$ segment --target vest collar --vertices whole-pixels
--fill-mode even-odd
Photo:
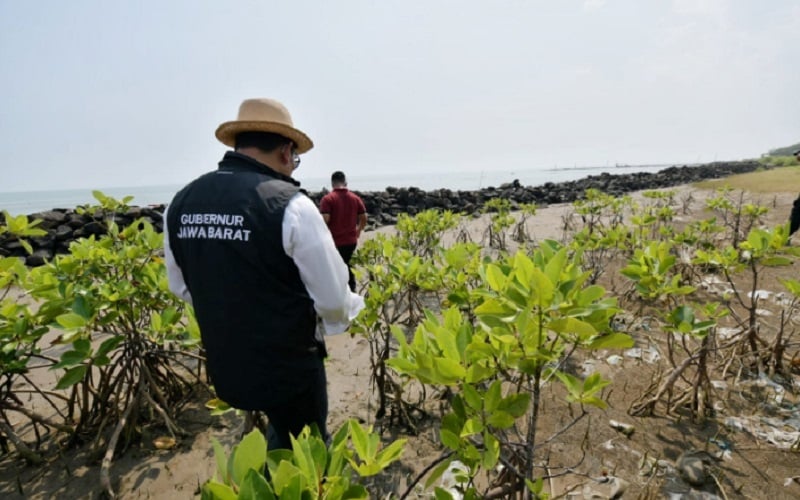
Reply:
[[[219,170],[240,170],[258,172],[283,181],[287,182],[300,187],[300,182],[273,169],[267,165],[257,161],[251,157],[232,151],[228,151],[219,163]]]

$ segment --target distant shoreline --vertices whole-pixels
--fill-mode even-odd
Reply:
[[[513,210],[521,204],[534,204],[538,206],[572,202],[583,197],[588,189],[598,190],[613,196],[639,191],[685,185],[702,180],[727,177],[734,174],[751,172],[766,167],[754,161],[718,163],[697,166],[671,167],[654,173],[640,172],[613,174],[606,172],[560,183],[548,182],[538,186],[524,186],[517,180],[492,187],[475,190],[461,191],[442,188],[428,191],[412,187],[388,187],[382,191],[353,191],[360,194],[367,209],[370,229],[395,224],[400,213],[414,215],[424,210],[435,209],[470,214],[480,213],[485,203],[494,198],[510,200]],[[82,237],[104,235],[106,230],[102,214],[96,216],[62,208],[41,211],[28,215],[42,220],[40,226],[48,235],[30,239],[34,251],[30,256],[12,234],[0,235],[0,254],[24,257],[28,266],[41,265],[57,254],[68,251],[69,243]],[[158,232],[163,231],[163,213],[166,205],[162,203],[150,206],[132,205],[127,213],[115,215],[115,221],[121,228],[139,219],[148,220]],[[317,203],[326,191],[309,192],[309,197]]]
[[[675,166],[652,165],[647,167],[659,170],[651,172],[641,170],[643,166],[623,165],[615,167],[616,172],[610,174],[608,167],[567,167],[557,170],[582,171],[597,171],[601,172],[561,181],[545,181],[538,184],[527,184],[517,179],[474,189],[441,188],[425,189],[415,186],[413,182],[403,185],[388,185],[379,190],[359,189],[356,183],[351,183],[351,190],[370,199],[392,198],[399,191],[404,198],[403,193],[416,193],[412,198],[432,192],[439,199],[442,193],[453,193],[473,198],[506,196],[516,201],[528,203],[554,203],[575,201],[588,189],[597,189],[616,195],[638,190],[666,187],[749,172],[761,168],[774,168],[763,165],[754,160]],[[162,209],[182,186],[149,186],[153,193],[150,201],[142,201],[134,197],[129,206],[136,207]],[[71,211],[80,206],[97,204],[91,196],[92,190],[70,190],[68,192],[90,194],[86,201],[69,204],[49,204],[37,210],[24,212],[30,217],[48,211]],[[120,201],[133,188],[108,188],[97,190]],[[316,202],[330,190],[326,185],[318,189],[309,189],[304,185],[300,187]],[[435,203],[428,208],[450,208],[446,203],[442,206]],[[23,212],[8,210],[14,216]],[[618,171],[629,169],[636,171],[624,173]],[[510,193],[508,188],[524,192]],[[542,170],[538,172],[552,172],[556,170]],[[24,196],[31,193],[17,193]]]
[[[552,168],[542,169],[542,171],[553,172],[569,170],[574,171],[604,170],[611,169],[615,170],[620,169],[640,169],[643,167],[664,169],[676,166],[676,164],[668,163],[666,164],[636,165],[626,164],[619,164],[603,166],[584,166],[562,167],[556,166]],[[693,167],[704,165],[701,163],[695,163],[691,164],[685,163],[680,166]]]
[[[386,173],[377,169],[373,173],[348,175],[351,189],[363,192],[381,192],[390,186],[413,187],[427,191],[446,189],[454,191],[472,191],[500,185],[518,180],[524,186],[536,186],[551,182],[558,183],[577,180],[588,175],[604,172],[614,173],[643,172],[654,173],[672,165],[632,165],[619,168],[611,167],[588,166],[507,170],[501,169],[474,171],[458,171],[450,172],[435,170],[425,174],[404,172]],[[44,191],[0,192],[0,208],[14,215],[31,214],[56,208],[67,209],[96,202],[92,196],[92,191],[97,190],[116,199],[121,199],[126,196],[133,196],[132,205],[141,206],[167,204],[184,184],[165,184],[167,185],[99,187]],[[330,187],[330,177],[306,177],[302,169],[294,176],[308,192],[314,193]]]

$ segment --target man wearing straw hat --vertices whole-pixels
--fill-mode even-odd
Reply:
[[[305,425],[315,424],[325,438],[328,406],[324,361],[326,344],[316,330],[318,315],[327,334],[342,333],[364,305],[362,297],[349,290],[347,269],[315,204],[300,191],[299,183],[291,177],[303,154],[314,146],[310,138],[294,126],[287,108],[272,99],[247,99],[241,104],[237,120],[221,123],[215,135],[224,144],[235,149],[226,153],[216,169],[195,179],[175,195],[164,216],[165,254],[170,290],[193,305],[207,356],[207,369],[218,397],[236,409],[265,412],[269,421],[267,436],[270,449],[291,447],[289,436],[298,434]]]

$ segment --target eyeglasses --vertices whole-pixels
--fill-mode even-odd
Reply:
[[[298,153],[294,150],[292,150],[292,158],[294,165],[294,169],[298,168],[301,162],[301,159]]]
[[[293,169],[297,169],[301,163],[301,159],[299,155],[296,150],[297,146],[293,141],[286,144],[286,145],[290,150],[291,156],[293,163]]]

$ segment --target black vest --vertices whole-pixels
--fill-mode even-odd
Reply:
[[[284,212],[289,202],[299,191],[299,183],[244,155],[229,151],[220,163],[218,170],[203,175],[178,192],[168,207],[167,220],[170,246],[191,295],[207,356],[208,371],[218,397],[234,407],[246,410],[257,410],[279,405],[308,386],[308,372],[320,368],[325,346],[314,339],[316,316],[311,300],[292,259],[285,254],[282,242],[282,225]]]

